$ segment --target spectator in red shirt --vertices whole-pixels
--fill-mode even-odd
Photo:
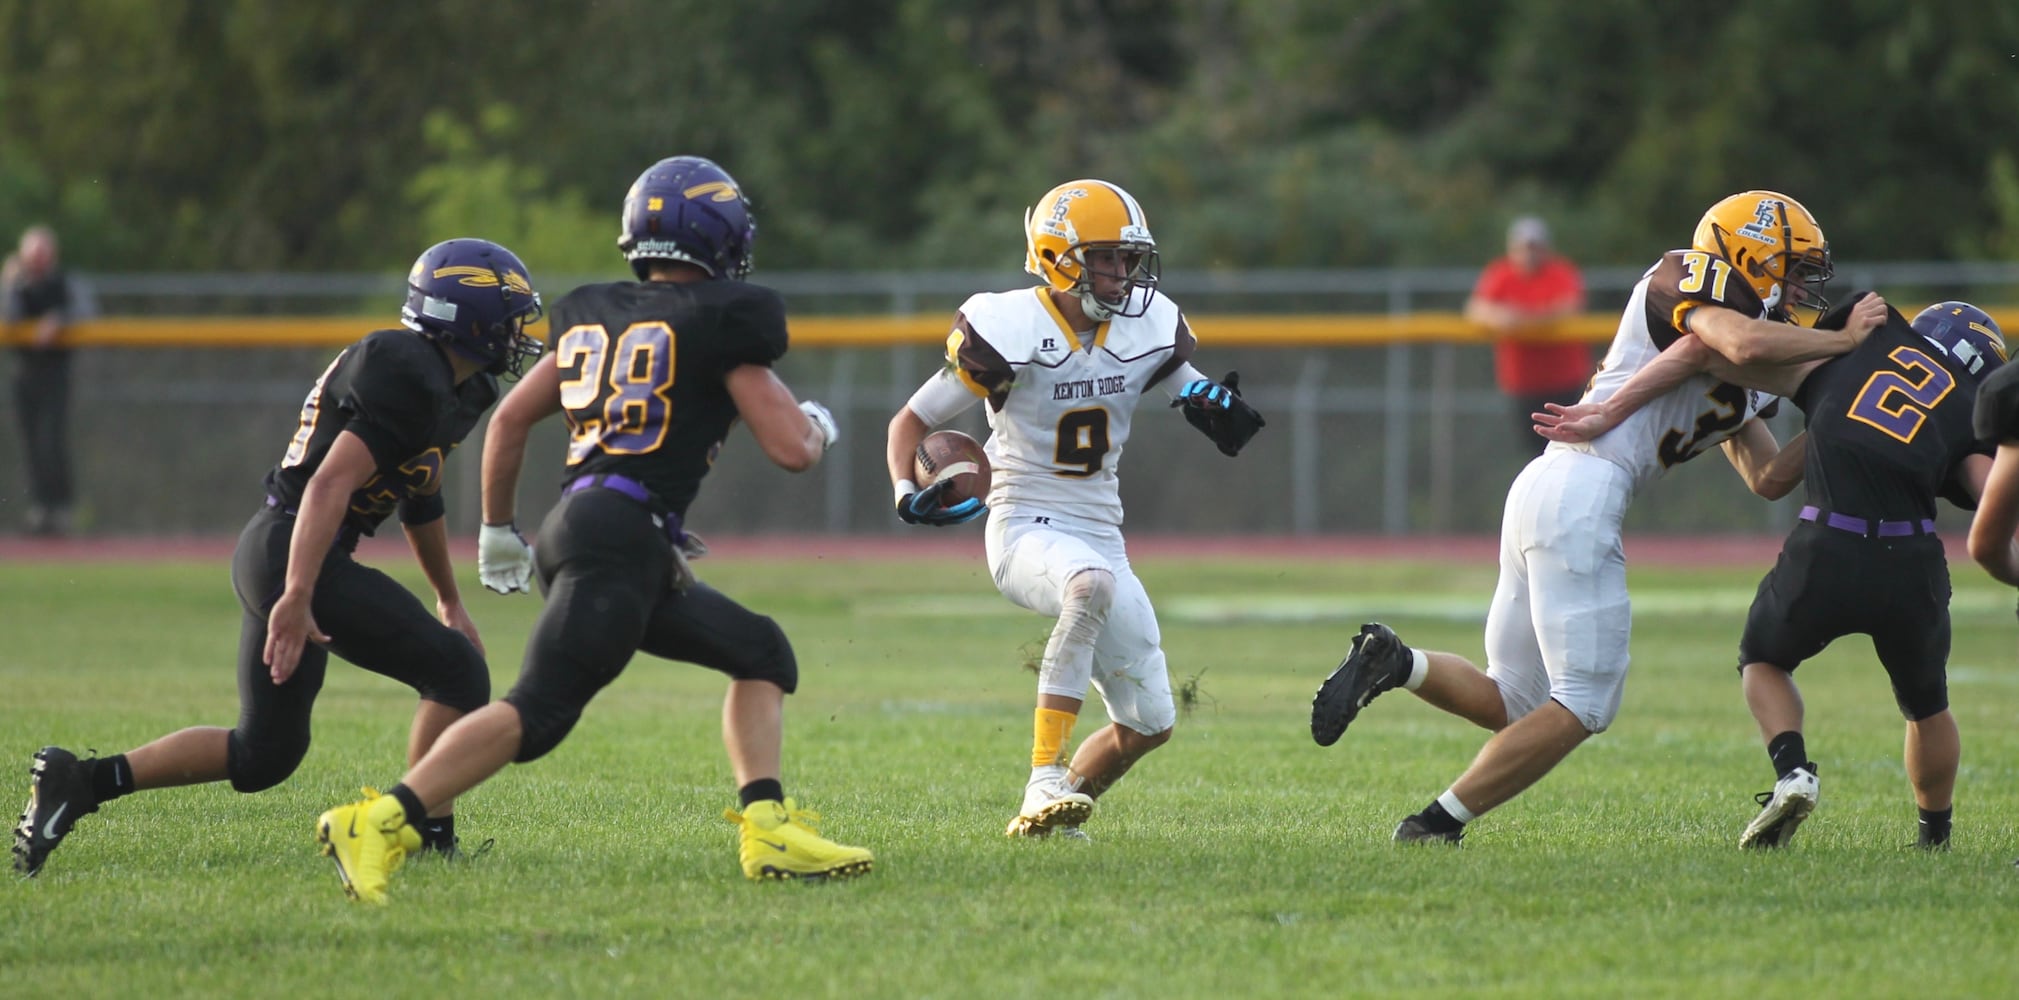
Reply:
[[[1548,227],[1539,217],[1525,216],[1514,220],[1508,231],[1506,255],[1490,263],[1482,273],[1465,307],[1465,317],[1494,333],[1496,379],[1501,391],[1513,401],[1521,449],[1538,455],[1548,442],[1533,432],[1529,414],[1542,411],[1544,402],[1575,403],[1593,372],[1588,344],[1550,339],[1560,321],[1584,308],[1584,283],[1574,263],[1552,252]]]

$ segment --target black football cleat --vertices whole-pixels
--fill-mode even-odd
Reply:
[[[1361,710],[1379,694],[1400,686],[1408,680],[1412,666],[1412,654],[1391,629],[1381,623],[1366,623],[1355,638],[1348,655],[1320,687],[1312,703],[1311,734],[1320,747],[1335,744]]]
[[[98,809],[92,781],[92,764],[59,747],[50,746],[36,752],[32,769],[31,795],[16,827],[12,849],[14,870],[26,878],[39,873],[50,854],[73,828],[76,820]]]
[[[1393,834],[1393,840],[1398,843],[1442,843],[1457,845],[1461,843],[1464,835],[1464,829],[1445,831],[1434,831],[1417,815],[1411,815],[1399,823]]]

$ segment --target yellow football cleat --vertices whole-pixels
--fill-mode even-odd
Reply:
[[[751,803],[741,814],[726,808],[724,818],[741,826],[740,860],[744,873],[750,879],[818,879],[848,877],[870,872],[874,857],[868,849],[837,844],[819,836],[812,824],[818,821],[819,814],[799,809],[793,799],[783,801],[765,800]]]
[[[328,810],[318,819],[317,838],[322,854],[333,859],[346,894],[354,900],[383,906],[389,877],[422,842],[418,831],[408,822],[397,799],[365,787],[365,800]]]

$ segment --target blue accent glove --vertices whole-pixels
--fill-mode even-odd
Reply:
[[[1265,419],[1240,396],[1238,371],[1230,371],[1221,383],[1202,377],[1186,383],[1172,402],[1171,407],[1181,407],[1186,420],[1212,440],[1223,454],[1231,457],[1236,455],[1266,423]]]
[[[970,498],[950,507],[941,507],[939,499],[950,484],[950,480],[933,484],[922,489],[899,498],[896,507],[899,518],[908,524],[942,527],[965,523],[982,515],[987,509],[978,498]]]
[[[1210,379],[1200,378],[1188,382],[1181,390],[1177,398],[1177,404],[1204,409],[1230,409],[1234,395],[1229,388]]]

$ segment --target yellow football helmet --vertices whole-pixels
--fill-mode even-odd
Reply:
[[[1025,216],[1028,245],[1026,270],[1056,290],[1077,295],[1089,317],[1102,322],[1113,316],[1143,316],[1155,294],[1160,276],[1158,252],[1140,206],[1124,189],[1102,180],[1084,179],[1067,182],[1052,189]],[[1107,280],[1106,295],[1096,293],[1097,277]]]
[[[1702,217],[1693,237],[1693,247],[1727,261],[1756,291],[1771,315],[1786,319],[1789,306],[1800,305],[1820,311],[1828,309],[1822,286],[1833,276],[1833,265],[1827,239],[1813,215],[1795,199],[1774,191],[1754,190],[1728,196],[1714,204]]]

